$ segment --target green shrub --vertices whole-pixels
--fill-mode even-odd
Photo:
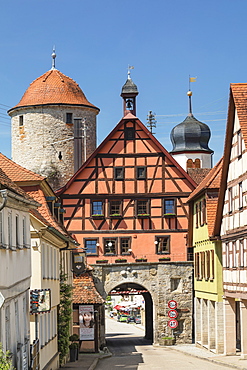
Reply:
[[[10,352],[8,350],[5,354],[2,348],[2,344],[0,342],[0,370],[14,370],[14,366],[13,368],[12,363],[10,356]]]

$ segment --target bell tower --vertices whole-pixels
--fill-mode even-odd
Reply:
[[[132,80],[130,74],[130,69],[134,67],[129,67],[128,70],[128,75],[126,83],[123,85],[121,93],[121,97],[123,98],[123,116],[126,116],[129,112],[136,116],[136,97],[139,93],[137,87]]]

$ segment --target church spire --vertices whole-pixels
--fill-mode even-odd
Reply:
[[[51,54],[52,58],[52,69],[56,69],[55,66],[56,53],[55,52],[55,45],[53,48],[52,56]]]

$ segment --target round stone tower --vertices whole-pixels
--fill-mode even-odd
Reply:
[[[211,136],[210,128],[206,124],[199,121],[193,116],[192,111],[192,107],[191,100],[192,92],[189,90],[187,94],[189,98],[189,113],[185,120],[179,124],[174,127],[171,132],[170,136],[173,147],[172,151],[170,152],[183,169],[187,171],[190,168],[212,168],[212,156],[214,152],[208,147],[209,140]]]
[[[12,127],[12,160],[28,169],[47,177],[49,182],[55,190],[63,186],[79,168],[88,156],[90,156],[96,147],[96,117],[100,110],[88,101],[78,84],[55,68],[55,51],[52,55],[53,61],[51,70],[34,80],[27,89],[19,103],[8,111],[11,117]]]

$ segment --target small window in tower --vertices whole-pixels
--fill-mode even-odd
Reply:
[[[201,162],[199,158],[195,159],[195,163],[194,161],[195,166],[193,167],[197,168],[201,168]]]
[[[24,124],[23,115],[19,116],[19,127],[22,127]]]
[[[134,127],[126,127],[124,132],[125,140],[134,140],[135,138],[135,131]]]
[[[66,113],[66,124],[72,124],[73,122],[73,113]]]
[[[189,168],[193,168],[193,163],[192,159],[188,159],[187,162],[187,170]]]

